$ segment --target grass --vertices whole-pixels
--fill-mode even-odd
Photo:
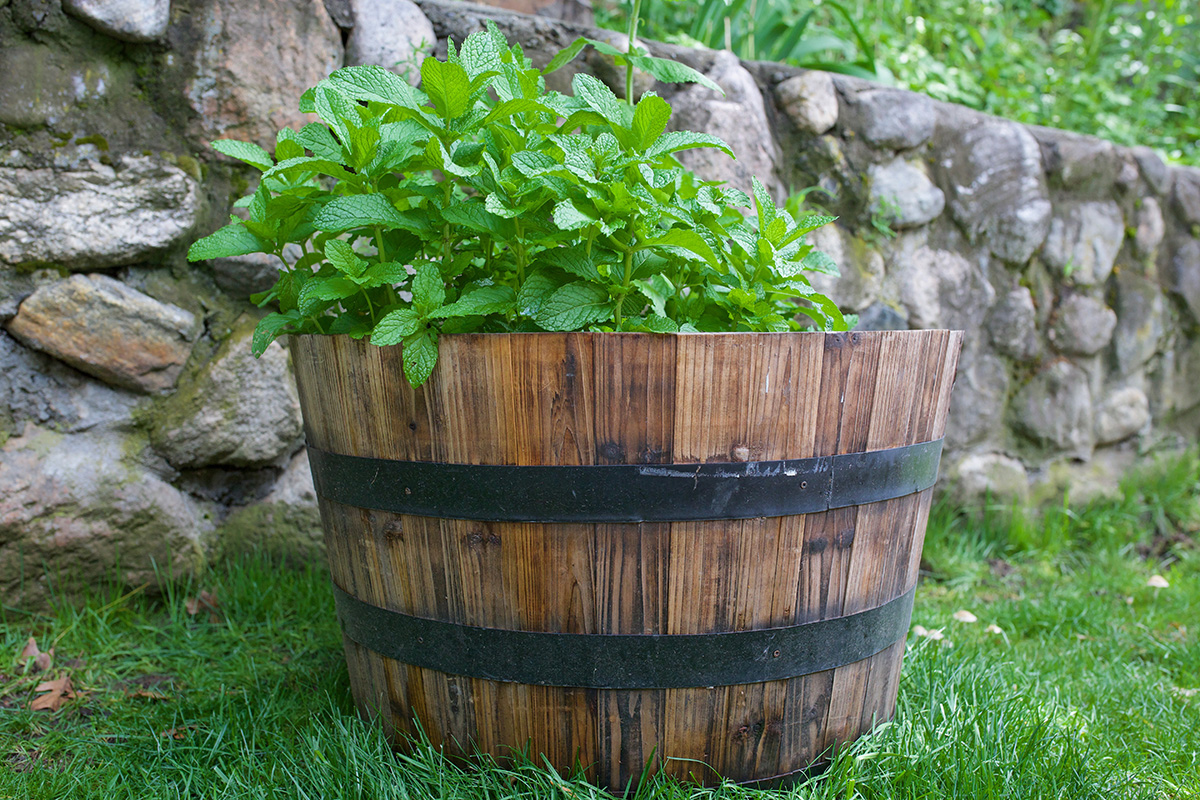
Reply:
[[[919,588],[913,622],[931,634],[910,636],[896,719],[838,754],[829,769],[789,792],[765,793],[728,785],[705,791],[663,780],[646,781],[637,798],[1186,798],[1200,796],[1200,587],[1200,459],[1193,455],[1164,464],[1129,481],[1118,498],[1050,511],[1039,523],[1028,511],[990,510],[981,516],[939,504],[932,516],[926,550],[927,576]],[[447,763],[427,744],[408,756],[393,756],[378,731],[353,714],[327,577],[321,569],[282,570],[261,559],[225,563],[194,582],[175,584],[160,598],[114,592],[33,617],[6,608],[0,626],[0,798],[566,798],[605,797],[586,782],[527,763],[466,769]],[[54,676],[67,673],[82,695],[55,712],[29,710],[40,675],[25,674],[14,658],[32,634],[44,650],[55,646]],[[203,589],[220,601],[216,613],[187,607]],[[978,616],[975,623],[954,621],[960,609]],[[1167,589],[1146,585],[1155,573],[1167,579]]]

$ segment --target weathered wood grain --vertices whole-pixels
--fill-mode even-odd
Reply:
[[[852,453],[936,439],[943,433],[962,334],[931,331],[833,334],[733,334],[666,336],[635,334],[492,334],[442,337],[438,370],[424,387],[413,391],[404,380],[399,351],[341,337],[293,337],[291,342],[309,444],[333,452],[393,459],[478,464],[541,465],[685,463],[768,460]],[[333,581],[367,602],[415,615],[479,626],[570,633],[707,633],[798,624],[866,610],[900,595],[914,584],[931,492],[817,514],[733,521],[556,525],[443,520],[362,510],[320,500]],[[461,754],[477,749],[502,758],[525,744],[563,770],[581,762],[598,783],[618,788],[637,780],[646,766],[703,782],[765,779],[804,768],[834,744],[858,735],[894,709],[903,641],[853,665],[783,681],[685,689],[603,690],[533,686],[453,676],[388,660],[347,639],[345,645],[355,702],[403,746],[417,718],[430,738]]]

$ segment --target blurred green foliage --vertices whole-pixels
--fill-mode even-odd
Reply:
[[[1200,4],[1192,0],[816,0],[658,0],[644,6],[646,37],[730,49],[747,59],[770,60],[870,77],[1011,119],[1096,135],[1124,145],[1149,145],[1171,162],[1200,165],[1200,112]],[[600,24],[616,24],[625,12],[625,4],[609,0],[596,6]]]

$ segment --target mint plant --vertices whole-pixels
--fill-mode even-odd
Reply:
[[[423,384],[436,364],[438,335],[474,331],[784,331],[801,329],[797,314],[818,330],[844,330],[847,323],[833,302],[813,290],[806,272],[837,272],[830,259],[805,242],[805,235],[834,218],[812,214],[797,221],[776,205],[760,182],[753,181],[755,217],[748,221],[738,209],[752,204],[742,191],[701,180],[681,167],[674,153],[703,146],[734,155],[722,140],[702,133],[667,131],[671,107],[653,92],[623,101],[598,79],[579,73],[572,81],[573,97],[546,90],[544,76],[566,64],[590,42],[580,39],[539,70],[491,24],[456,47],[450,42],[447,60],[424,59],[420,91],[386,69],[370,66],[341,68],[301,97],[301,110],[318,114],[321,122],[279,132],[273,156],[257,145],[229,140],[214,141],[213,148],[263,171],[257,190],[234,204],[246,214],[192,245],[190,261],[262,252],[276,255],[282,264],[277,284],[251,300],[276,309],[259,323],[252,347],[260,354],[275,337],[291,333],[344,334],[380,345],[402,344],[404,370],[412,386]],[[667,80],[708,80],[683,65],[647,56],[636,49],[620,55],[629,70],[638,67]],[[301,245],[298,259],[284,257],[290,243]]]

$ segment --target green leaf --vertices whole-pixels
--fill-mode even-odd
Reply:
[[[213,149],[223,154],[264,170],[268,169],[274,165],[274,159],[259,145],[241,141],[224,139],[211,142]]]
[[[357,182],[356,176],[346,170],[340,162],[321,158],[302,156],[282,161],[264,173],[264,179],[276,177],[296,172],[308,172],[328,175],[335,178],[352,182]]]
[[[334,318],[329,327],[329,334],[334,335],[347,335],[355,339],[360,339],[370,334],[372,329],[370,320],[363,316],[357,315],[355,316],[341,316]]]
[[[300,319],[300,313],[293,311],[286,314],[274,312],[269,314],[259,321],[252,337],[252,352],[255,357],[260,357],[274,340],[285,333],[285,328],[289,325],[296,322]]]
[[[603,279],[598,270],[596,264],[600,259],[588,255],[583,244],[568,248],[560,247],[548,249],[538,254],[537,263],[556,267],[572,275],[594,282],[601,282]]]
[[[319,310],[322,304],[330,301],[345,299],[359,292],[359,287],[352,281],[340,275],[326,278],[314,278],[306,282],[300,290],[297,301],[297,305],[301,313],[307,316]]]
[[[418,109],[424,104],[424,97],[404,79],[389,70],[377,65],[348,66],[333,72],[329,78],[331,82],[339,86],[343,93],[355,100],[380,102],[412,109]]]
[[[491,35],[485,31],[477,31],[467,37],[460,50],[459,61],[472,79],[481,74],[489,72],[499,72],[502,68],[501,53]]]
[[[437,344],[437,332],[431,329],[424,329],[404,340],[402,352],[403,368],[407,379],[414,388],[421,386],[430,376],[437,362],[438,353]]]
[[[421,325],[421,319],[413,309],[405,308],[390,312],[379,321],[371,332],[371,343],[380,346],[393,345],[399,343],[405,338],[417,332]]]
[[[236,220],[194,243],[188,249],[188,261],[195,261],[265,252],[271,252],[271,247],[249,231],[241,220]]]
[[[338,164],[342,157],[342,149],[326,125],[314,122],[305,125],[298,134],[297,138],[304,147],[313,152],[315,157],[319,159],[324,159]]]
[[[618,99],[611,89],[598,79],[584,73],[577,73],[572,80],[572,87],[576,98],[583,101],[592,109],[604,117],[607,122],[619,128],[628,128],[632,111],[627,104]]]
[[[408,280],[409,274],[403,263],[392,261],[393,262],[378,263],[371,265],[356,281],[361,285],[371,288],[384,285],[392,285],[402,283]]]
[[[758,229],[761,233],[772,223],[779,213],[772,198],[766,188],[756,176],[752,176],[752,187],[758,214]]]
[[[729,145],[719,138],[708,134],[689,131],[672,131],[664,134],[646,151],[646,155],[652,158],[662,155],[687,149],[700,148],[717,148],[731,157],[735,157],[733,152]]]
[[[478,233],[485,233],[497,236],[505,236],[507,231],[504,219],[488,211],[482,202],[473,199],[453,205],[441,210],[442,217],[451,224],[460,225]]]
[[[553,213],[553,219],[556,226],[561,230],[567,231],[580,229],[593,224],[596,219],[577,208],[571,200],[565,200],[556,204]]]
[[[560,287],[561,283],[544,272],[534,272],[526,277],[517,294],[517,310],[520,315],[530,318],[535,318],[542,305],[549,296]]]
[[[277,135],[275,151],[275,159],[280,160],[286,160],[290,158],[301,157],[305,156],[304,146],[300,143],[297,132],[290,128],[286,127],[280,129]]]
[[[323,81],[315,87],[314,101],[316,111],[323,121],[328,124],[343,145],[349,146],[350,140],[350,129],[347,123],[351,121],[357,121],[358,117],[353,105],[345,96],[327,81]]]
[[[650,301],[654,314],[661,316],[666,316],[665,304],[675,293],[676,289],[669,279],[661,273],[656,273],[644,280],[639,279],[632,281]]]
[[[642,242],[638,245],[638,249],[644,249],[650,247],[668,246],[681,248],[701,258],[715,268],[719,268],[719,263],[715,254],[704,238],[694,231],[677,228],[673,228],[662,235]]]
[[[590,324],[609,317],[614,309],[608,292],[604,289],[589,283],[579,281],[571,283],[558,289],[543,301],[534,318],[538,325],[547,331],[566,331],[579,330]]]
[[[647,317],[642,326],[648,331],[654,333],[674,333],[679,332],[680,326],[674,321],[662,315],[655,314]]]
[[[667,101],[660,97],[651,93],[646,93],[641,97],[636,106],[632,122],[632,130],[634,137],[634,146],[643,153],[663,135],[671,115],[671,107]]]
[[[549,74],[561,68],[572,61],[583,49],[588,43],[587,39],[583,37],[579,37],[565,48],[559,51],[542,70],[543,74]]]
[[[426,313],[441,306],[445,299],[445,292],[443,278],[437,266],[429,263],[423,263],[417,267],[411,286],[414,307]]]
[[[339,239],[332,239],[327,242],[324,249],[325,257],[338,271],[352,278],[356,278],[361,275],[368,264],[356,254],[348,243]]]
[[[446,121],[462,116],[470,108],[471,81],[463,67],[457,64],[442,62],[432,57],[425,59],[421,66],[422,86],[436,108]]]
[[[667,83],[697,83],[715,91],[722,96],[725,94],[721,87],[703,74],[683,64],[672,60],[648,56],[631,55],[626,58],[638,69],[651,75],[658,80]]]
[[[355,228],[379,225],[387,229],[399,228],[414,229],[416,223],[396,210],[383,194],[364,194],[336,198],[325,205],[314,219],[313,224],[317,230],[334,233],[339,233]]]
[[[483,121],[485,125],[507,119],[517,114],[531,112],[554,114],[552,110],[539,101],[528,98],[517,98],[508,100],[499,104],[487,114]]]
[[[801,263],[804,269],[810,271],[835,276],[839,276],[840,272],[834,260],[827,254],[821,251],[814,250],[804,257]]]
[[[463,296],[454,303],[437,309],[429,314],[430,318],[445,318],[477,315],[504,314],[513,308],[517,300],[517,294],[507,285],[494,285],[479,288]]]

